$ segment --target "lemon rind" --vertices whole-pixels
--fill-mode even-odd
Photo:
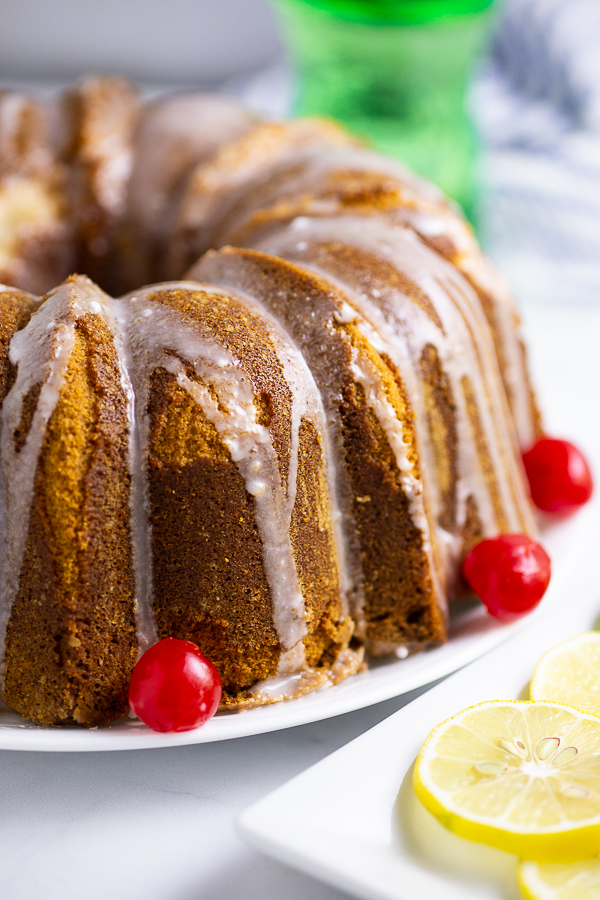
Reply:
[[[464,715],[474,710],[498,705],[520,707],[542,703],[546,705],[570,710],[579,716],[599,721],[600,717],[556,701],[535,701],[491,700],[467,707],[441,722],[430,732],[418,756],[414,771],[413,784],[416,795],[428,811],[451,832],[472,841],[489,845],[513,854],[522,859],[537,862],[578,862],[600,855],[600,814],[586,825],[538,830],[534,833],[518,828],[501,828],[488,824],[480,818],[470,818],[456,811],[451,804],[444,805],[428,787],[422,773],[426,768],[424,762],[430,744],[449,723],[455,724]]]
[[[555,891],[543,884],[537,886],[531,884],[530,877],[530,870],[529,861],[524,861],[518,866],[517,875],[517,880],[518,886],[525,900],[556,900],[557,895]]]

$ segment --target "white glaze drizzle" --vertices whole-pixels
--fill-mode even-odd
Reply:
[[[396,206],[370,209],[368,215],[389,223],[397,220],[408,225],[425,238],[447,237],[457,250],[453,263],[480,288],[493,298],[495,323],[500,335],[505,367],[503,374],[506,381],[520,445],[524,449],[530,446],[535,436],[524,356],[519,343],[519,321],[514,302],[507,284],[479,248],[468,225],[452,207],[451,203],[432,185],[419,178],[396,161],[357,146],[330,146],[317,149],[307,148],[300,167],[297,159],[290,159],[280,173],[273,172],[271,179],[256,197],[250,194],[248,202],[242,205],[212,246],[222,246],[227,243],[240,246],[236,232],[241,228],[242,246],[246,241],[244,226],[254,210],[276,204],[283,198],[297,198],[307,206],[307,215],[336,216],[342,213],[334,182],[329,186],[328,178],[338,172],[359,172],[386,176],[397,185],[398,199]],[[333,196],[319,196],[319,191],[327,190],[334,187]]]
[[[174,277],[181,272],[181,265],[188,265],[189,261],[183,252],[179,241],[193,235],[193,246],[197,255],[215,245],[215,236],[227,216],[239,201],[243,201],[247,192],[271,177],[279,168],[297,164],[319,149],[352,142],[346,133],[326,121],[315,119],[300,119],[282,123],[263,123],[239,139],[223,146],[205,163],[198,166],[190,175],[174,213],[169,270]]]
[[[387,396],[379,373],[370,359],[353,346],[351,369],[356,381],[363,387],[368,406],[372,410],[385,433],[395,458],[400,477],[408,500],[413,524],[421,533],[425,550],[429,545],[430,529],[423,502],[423,483],[416,475],[414,466],[410,461],[409,456],[413,443],[410,433],[398,416]],[[393,353],[397,362],[400,356],[389,344],[381,333],[375,329],[364,315],[359,302],[356,309],[344,300],[340,312],[335,314],[336,320],[343,324],[352,322],[378,353],[389,356]],[[357,299],[352,292],[352,300]],[[342,288],[347,291],[345,284]]]
[[[498,474],[497,483],[510,530],[521,530],[525,519],[526,526],[535,533],[535,526],[527,498],[523,492],[524,485],[522,471],[515,465],[518,443],[511,427],[512,422],[499,370],[493,339],[478,297],[454,266],[432,253],[405,228],[397,227],[389,230],[389,244],[383,246],[383,254],[410,277],[431,299],[442,321],[446,335],[451,336],[445,343],[441,359],[455,386],[455,401],[460,411],[464,401],[457,385],[460,377],[467,374],[476,400],[477,410],[494,470]],[[383,223],[373,222],[372,248],[381,246],[380,235],[384,228]],[[490,514],[495,530],[499,527],[492,510]],[[521,494],[521,502],[515,501],[514,490]],[[475,440],[464,443],[465,452]],[[463,449],[463,442],[459,437],[459,448]],[[462,472],[467,473],[470,469],[465,465]]]
[[[128,338],[128,310],[124,302],[110,298],[108,303],[109,309],[104,310],[107,322],[111,328],[120,369],[121,385],[126,401],[129,426],[128,435],[128,466],[131,482],[129,499],[130,517],[130,529],[132,548],[135,590],[134,607],[138,652],[139,656],[158,639],[152,607],[152,561],[146,474],[143,464],[140,433],[143,423],[133,381],[134,373]]]
[[[129,185],[128,212],[130,219],[140,229],[152,235],[162,234],[165,224],[165,214],[182,177],[191,166],[206,160],[223,144],[236,138],[257,122],[251,112],[232,97],[211,93],[188,93],[163,98],[145,107],[136,133],[134,165]]]
[[[466,224],[450,211],[441,208],[435,212],[410,209],[402,209],[402,218],[420,235],[433,238],[441,236],[449,237],[458,252],[455,263],[460,270],[470,278],[475,285],[493,298],[495,324],[500,334],[505,366],[502,373],[506,383],[520,447],[526,449],[532,444],[536,436],[532,416],[525,359],[519,343],[520,324],[514,300],[509,287],[503,277],[481,251]]]
[[[421,532],[423,552],[427,555],[437,601],[442,609],[446,609],[446,577],[441,574],[439,564],[434,563],[437,555],[446,561],[445,569],[449,567],[449,554],[454,560],[460,549],[459,544],[439,540],[436,521],[440,506],[435,480],[429,478],[425,483],[412,471],[406,471],[407,455],[412,440],[384,395],[377,372],[370,371],[369,362],[363,359],[361,367],[355,364],[354,376],[367,390],[367,401],[385,432],[395,457],[409,504],[409,510],[414,526]],[[433,452],[424,423],[424,406],[419,374],[415,371],[407,341],[407,335],[383,316],[378,306],[369,302],[365,294],[358,295],[346,282],[340,287],[356,306],[344,302],[334,318],[341,324],[352,322],[379,353],[387,354],[394,362],[401,373],[411,405],[416,414],[414,422],[418,449],[423,468],[434,472]],[[293,259],[298,248],[297,232],[305,233],[310,239],[313,220],[300,216],[280,235],[272,236],[257,248]],[[354,598],[353,613],[358,620],[357,633],[362,636],[364,625],[362,614],[364,595],[361,590]],[[422,311],[418,310],[422,326],[432,341],[438,338],[439,332]],[[322,273],[335,284],[337,280],[328,273]]]
[[[46,427],[56,407],[74,345],[76,318],[88,311],[90,304],[106,296],[87,279],[81,278],[77,285],[66,283],[52,292],[26,326],[13,337],[9,353],[10,362],[18,367],[16,379],[3,404],[1,416],[0,453],[2,464],[0,479],[0,665],[3,669],[6,630],[13,602],[17,595],[28,530],[35,476]],[[41,387],[28,435],[19,453],[15,448],[14,434],[21,421],[23,398],[39,383]]]
[[[211,246],[222,246],[229,243],[238,246],[236,232],[253,212],[283,202],[288,198],[307,205],[307,214],[322,215],[335,215],[340,213],[339,199],[335,194],[335,181],[330,194],[329,176],[337,172],[360,172],[387,176],[401,187],[402,203],[409,207],[413,205],[437,212],[445,202],[441,194],[433,185],[422,181],[395,161],[349,143],[333,145],[330,141],[328,146],[307,146],[288,155],[276,166],[271,163],[271,169],[262,173],[262,184],[256,193],[250,192],[237,204],[235,212],[225,223],[226,227],[211,236]],[[324,190],[324,196],[319,196],[319,192]]]
[[[146,542],[148,517],[145,505],[140,499],[138,457],[133,393],[122,329],[122,304],[104,294],[86,278],[80,277],[76,282],[63,285],[50,295],[23,330],[14,335],[10,350],[10,361],[18,365],[17,378],[3,405],[1,446],[2,466],[2,489],[0,510],[3,540],[1,561],[3,577],[0,598],[0,626],[1,660],[4,653],[4,639],[12,605],[17,595],[33,496],[33,485],[46,426],[58,401],[73,347],[76,319],[87,313],[100,315],[111,330],[119,363],[120,379],[125,399],[129,430],[129,470],[132,480],[130,499],[131,517],[130,521],[135,583],[134,607],[138,645],[141,652],[157,639],[149,597],[149,554]],[[13,434],[20,421],[23,399],[29,390],[38,383],[42,385],[35,412],[25,444],[18,455],[15,450]]]
[[[300,423],[308,416],[319,432],[326,457],[328,444],[321,399],[301,355],[283,337],[271,318],[268,323],[287,382],[293,393],[290,459],[287,482],[283,490],[276,454],[268,429],[258,423],[251,380],[229,353],[206,335],[195,334],[188,321],[175,310],[148,299],[152,288],[119,302],[106,296],[83,277],[75,284],[64,285],[51,295],[11,344],[11,361],[19,365],[17,379],[5,402],[2,413],[2,455],[4,462],[2,520],[5,525],[10,514],[11,529],[3,528],[4,542],[1,559],[4,589],[1,596],[0,621],[2,648],[10,611],[17,592],[33,493],[33,483],[46,425],[58,401],[74,343],[76,318],[88,312],[101,315],[113,334],[129,422],[129,467],[132,479],[131,498],[131,526],[136,590],[135,603],[136,627],[140,652],[157,639],[152,612],[151,553],[148,490],[146,480],[148,443],[147,403],[150,374],[160,365],[173,374],[215,426],[242,474],[247,490],[254,498],[256,522],[263,546],[263,558],[273,604],[273,619],[282,647],[277,676],[286,676],[305,667],[303,638],[306,633],[305,610],[289,535],[290,522],[296,494]],[[23,397],[39,382],[42,386],[32,424],[20,455],[15,452],[13,434],[21,419]],[[171,288],[201,290],[196,282],[161,285],[162,290]],[[201,382],[189,379],[183,359],[192,365]],[[217,404],[208,387],[218,396]],[[248,306],[248,298],[237,298]]]
[[[385,317],[377,314],[379,310],[364,302],[367,298],[364,293],[358,295],[340,282],[339,287],[352,299],[361,315],[354,312],[354,324],[380,354],[391,358],[402,376],[413,411],[419,410],[420,414],[417,418],[414,438],[398,417],[385,394],[379,376],[368,359],[363,360],[363,369],[355,370],[355,376],[366,390],[367,402],[385,433],[395,458],[414,527],[421,533],[422,549],[427,556],[437,604],[447,612],[447,586],[439,571],[440,567],[435,558],[441,554],[446,557],[449,546],[439,541],[437,515],[440,506],[437,488],[432,479],[425,481],[419,477],[409,459],[408,455],[415,442],[418,448],[417,458],[433,466],[433,453],[424,424],[420,383],[401,340],[393,334]],[[371,294],[379,296],[379,290],[373,289]],[[346,302],[345,307],[352,309]],[[336,284],[336,279],[329,277]],[[372,325],[377,321],[377,328]],[[369,373],[368,381],[365,370]]]
[[[306,416],[315,427],[321,441],[322,459],[327,484],[331,522],[341,590],[342,614],[348,615],[348,595],[351,589],[346,543],[343,536],[344,518],[337,496],[338,469],[332,444],[335,439],[335,424],[332,413],[326,414],[323,393],[318,387],[304,356],[289,334],[285,332],[282,325],[259,299],[238,288],[228,291],[228,296],[232,296],[255,314],[259,314],[264,323],[268,325],[285,375],[285,380],[293,395],[290,465],[290,473],[295,483],[298,465],[299,435],[301,420]],[[209,290],[217,294],[222,290],[211,285]]]
[[[356,309],[344,301],[334,317],[341,324],[353,322],[375,348],[391,357],[404,379],[413,408],[417,411],[416,426],[420,457],[426,466],[433,466],[433,453],[427,433],[423,426],[424,407],[420,384],[420,378],[413,365],[405,334],[399,332],[384,318],[376,305],[365,303],[368,297],[362,294],[358,296],[346,283],[339,284],[342,290],[351,296]],[[438,601],[442,607],[446,606],[446,591],[433,560],[432,543],[436,530],[429,522],[425,509],[430,511],[431,521],[435,522],[440,505],[434,481],[430,480],[425,486],[413,473],[405,471],[406,453],[410,443],[403,432],[401,424],[382,391],[377,373],[372,372],[368,382],[368,402],[384,430],[395,454],[405,487],[414,526],[422,533],[424,551],[428,555]],[[295,235],[311,237],[316,220],[299,215],[284,231],[256,244],[257,249],[294,259],[298,250],[302,254],[308,247],[307,241],[298,239]],[[423,312],[420,325],[429,333],[432,341],[438,338],[438,331]],[[354,602],[354,614],[360,618],[364,601],[364,593],[358,590]],[[442,542],[439,549],[445,557],[452,548],[455,557],[461,547]],[[366,372],[357,367],[353,373],[364,388],[367,384]],[[331,281],[337,283],[330,273],[322,272]],[[379,296],[379,292],[375,289],[372,296]],[[375,402],[379,394],[384,398]],[[366,360],[363,367],[370,368]],[[343,452],[340,440],[339,451]],[[337,151],[331,151],[337,158]]]
[[[343,680],[350,675],[356,674],[363,667],[364,651],[362,647],[357,649],[347,648],[341,651],[330,668],[317,668],[309,667],[288,676],[277,676],[269,678],[252,686],[246,693],[246,697],[237,704],[237,709],[247,709],[255,706],[290,700],[299,698],[308,692],[323,691]]]
[[[361,289],[346,280],[341,286],[364,316],[370,321],[402,375],[414,411],[420,455],[428,468],[433,462],[431,443],[425,427],[424,406],[418,366],[423,347],[430,342],[437,348],[443,367],[451,380],[456,403],[460,478],[457,486],[458,524],[464,523],[467,496],[475,494],[485,534],[495,534],[497,527],[489,492],[479,465],[477,452],[460,385],[461,376],[468,374],[477,399],[478,409],[496,471],[510,470],[510,478],[499,478],[499,486],[509,518],[509,528],[521,530],[520,515],[534,528],[525,498],[517,511],[508,484],[510,480],[519,487],[523,479],[514,466],[514,441],[505,424],[507,417],[489,329],[473,291],[452,266],[424,246],[411,230],[382,224],[381,220],[347,216],[328,219],[303,217],[295,220],[287,227],[256,244],[257,249],[303,262],[335,282],[330,273],[312,262],[309,241],[322,241],[355,246],[385,259],[415,282],[430,299],[444,326],[445,335],[418,305],[400,300],[386,316],[379,301],[380,292]],[[451,560],[460,551],[460,541],[448,542],[440,533],[437,544]],[[431,498],[433,510],[440,509],[436,483],[429,479],[426,493]],[[473,341],[479,342],[479,352],[475,353]],[[471,334],[466,328],[466,321],[472,322]],[[490,398],[485,394],[484,381],[488,387]],[[506,451],[502,458],[498,446]]]
[[[354,347],[353,358],[351,365],[351,370],[357,383],[363,387],[367,404],[373,412],[384,431],[389,445],[394,455],[404,492],[408,500],[411,517],[414,525],[422,533],[424,549],[428,549],[429,525],[424,511],[422,482],[414,475],[414,468],[409,458],[409,453],[412,448],[410,439],[406,440],[403,424],[399,419],[397,413],[387,397],[378,372],[367,357],[359,355]]]
[[[356,624],[356,635],[362,638],[366,625],[363,614],[365,599],[360,549],[352,507],[353,497],[346,467],[336,461],[346,458],[339,412],[340,397],[338,388],[331,383],[327,362],[317,344],[318,339],[311,325],[305,322],[306,312],[296,318],[289,318],[284,289],[279,291],[274,301],[267,301],[254,286],[239,257],[226,257],[206,255],[192,270],[192,276],[203,280],[207,278],[229,291],[248,297],[261,310],[261,314],[273,318],[306,360],[319,391],[325,412],[328,438],[328,469],[331,473],[330,492],[340,567],[341,583]],[[321,317],[319,325],[327,331],[334,329],[333,317]],[[337,312],[343,317],[348,314],[349,305],[340,303]]]
[[[74,323],[70,321],[55,322],[52,317],[49,322],[45,317],[26,332],[21,331],[11,345],[10,362],[20,366],[14,390],[3,405],[2,440],[2,457],[4,461],[2,509],[2,532],[5,543],[2,562],[2,595],[16,595],[21,564],[24,552],[37,462],[44,435],[44,430],[55,408],[74,343]],[[25,444],[20,453],[16,452],[13,436],[21,420],[21,399],[41,380],[42,385],[32,423]],[[29,364],[32,344],[43,352]],[[10,530],[5,526],[10,520]]]
[[[240,363],[219,343],[175,310],[148,299],[157,289],[146,289],[123,301],[129,308],[128,330],[130,351],[133,356],[141,452],[140,469],[146,472],[148,431],[145,411],[150,375],[159,365],[175,375],[179,385],[188,392],[217,430],[242,476],[247,490],[254,498],[255,519],[263,547],[263,561],[273,603],[273,620],[282,648],[278,669],[279,676],[301,669],[304,663],[303,637],[306,633],[304,600],[298,579],[289,531],[296,494],[299,431],[302,418],[307,415],[318,425],[321,417],[316,390],[306,389],[306,377],[298,378],[293,369],[304,365],[292,348],[284,346],[282,337],[273,334],[286,379],[293,392],[290,459],[287,482],[284,491],[281,481],[277,456],[268,427],[258,423],[252,382]],[[203,290],[197,283],[178,282],[160,286],[161,291],[172,289]],[[200,382],[189,379],[183,359],[191,364]]]

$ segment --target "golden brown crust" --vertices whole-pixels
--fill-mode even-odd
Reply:
[[[254,502],[246,490],[241,474],[209,421],[172,375],[160,370],[153,377],[149,409],[150,422],[149,491],[152,534],[154,611],[159,638],[171,636],[195,641],[219,671],[225,693],[234,693],[276,673],[280,647],[273,623],[269,589],[263,565],[262,547],[254,516]]]
[[[25,327],[38,304],[36,298],[17,290],[5,290],[0,292],[0,407],[15,380],[15,368],[9,358],[9,349],[11,340],[15,333]]]
[[[153,300],[175,309],[186,316],[191,329],[197,328],[200,334],[209,336],[220,343],[236,358],[240,359],[251,374],[259,402],[261,397],[263,413],[268,418],[261,424],[268,424],[278,458],[282,481],[286,481],[289,466],[292,392],[283,378],[283,372],[267,327],[263,319],[252,313],[238,301],[231,298],[225,300],[221,295],[187,289],[159,288],[148,296]]]
[[[359,291],[371,292],[374,288],[378,290],[383,305],[392,291],[398,291],[409,299],[411,303],[420,308],[440,331],[444,335],[444,328],[437,311],[430,298],[408,275],[392,265],[384,258],[355,246],[325,241],[311,246],[311,266],[321,268],[333,277],[347,283],[355,282]]]
[[[330,282],[289,262],[255,251],[225,248],[218,253],[209,253],[194,271],[194,277],[236,287],[260,298],[261,303],[279,320],[301,349],[319,388],[339,392],[343,440],[361,558],[365,575],[365,615],[368,640],[373,649],[380,643],[388,648],[391,642],[441,640],[446,636],[444,618],[438,607],[421,532],[414,526],[399,474],[387,438],[368,407],[364,393],[356,383],[352,368],[355,351],[364,355],[375,368],[399,420],[410,428],[412,414],[395,372],[352,324],[344,324],[336,317],[341,304],[349,301]],[[228,269],[229,258],[232,262],[231,275]]]
[[[64,160],[69,169],[69,199],[76,228],[76,270],[85,273],[106,290],[118,292],[120,274],[118,241],[120,224],[125,214],[127,187],[132,164],[132,149],[135,129],[139,114],[138,92],[128,80],[117,78],[90,78],[83,81],[65,95],[64,108],[68,137],[64,152]]]
[[[439,517],[440,526],[450,533],[454,533],[457,516],[457,501],[456,490],[458,482],[458,440],[456,420],[456,407],[449,378],[443,368],[435,345],[428,344],[424,347],[420,360],[425,411],[428,419],[429,431],[433,447],[437,482],[440,498],[441,511]]]
[[[169,373],[159,369],[153,375],[149,406],[151,426],[149,472],[154,583],[154,611],[160,636],[173,635],[195,641],[221,674],[226,704],[246,688],[275,674],[282,649],[273,623],[273,601],[263,562],[263,546],[256,522],[254,498],[247,492],[243,478],[212,423]],[[330,665],[351,638],[352,624],[342,617],[339,581],[320,438],[307,419],[300,425],[296,497],[291,519],[290,538],[307,613],[306,655],[309,666]],[[198,291],[165,288],[150,294],[151,299],[178,310],[189,319],[189,328],[211,339],[231,353],[252,380],[259,423],[268,427],[278,459],[282,485],[287,489],[292,437],[292,395],[265,321],[234,298]],[[191,368],[186,376],[197,383],[201,381]]]
[[[89,314],[77,320],[75,345],[59,400],[49,421],[35,477],[33,501],[18,594],[12,609],[6,636],[5,700],[15,709],[44,724],[71,722],[92,726],[112,721],[126,712],[128,682],[137,653],[133,607],[134,591],[129,516],[129,474],[127,470],[128,425],[116,354],[109,331],[99,317]]]
[[[237,273],[231,295],[158,285],[150,300],[178,312],[195,335],[225,349],[251,381],[257,422],[269,430],[284,490],[291,472],[297,427],[298,467],[289,537],[306,612],[307,634],[303,641],[309,678],[336,680],[361,665],[347,650],[355,624],[344,612],[324,440],[313,411],[294,418],[294,389],[274,342],[275,326],[234,291],[256,296],[301,349],[319,387],[336,395],[327,415],[339,422],[339,443],[346,480],[341,519],[355,523],[347,546],[361,563],[352,598],[360,638],[375,655],[444,641],[447,627],[439,598],[466,592],[451,554],[465,553],[493,527],[508,529],[511,493],[526,531],[526,514],[511,480],[512,447],[502,436],[503,415],[490,424],[485,411],[491,388],[478,382],[478,363],[451,384],[448,358],[431,343],[420,346],[409,374],[382,328],[378,343],[371,330],[402,294],[426,323],[426,341],[435,329],[448,338],[434,301],[408,274],[376,253],[344,244],[337,235],[317,246],[307,264],[327,277],[257,252],[229,250],[208,256],[198,271],[218,281],[231,260]],[[109,326],[91,312],[76,319],[74,351],[38,459],[21,578],[7,629],[5,699],[17,710],[41,723],[103,724],[126,712],[128,680],[138,651],[130,512],[129,425],[119,362]],[[179,381],[171,357],[151,373],[147,409],[149,425],[148,492],[151,531],[153,608],[158,635],[193,639],[222,674],[225,707],[263,702],[248,689],[277,673],[282,653],[255,499],[212,420],[182,383],[187,379],[219,402],[217,391],[192,363],[166,348],[182,366]],[[351,138],[331,123],[305,122],[260,125],[191,170],[192,160],[175,165],[165,220],[156,231],[152,266],[174,265],[174,278],[207,246],[229,241],[257,243],[299,216],[377,216],[381,227],[411,230],[464,275],[478,295],[494,339],[499,366],[511,400],[508,376],[525,352],[505,344],[510,311],[469,234],[443,198],[407,177],[370,170]],[[39,105],[25,100],[10,134],[0,128],[0,214],[18,223],[0,251],[0,279],[42,293],[69,271],[76,232],[78,267],[117,292],[129,243],[138,238],[127,225],[126,201],[138,102],[136,90],[120,79],[87,79],[68,93],[64,106],[67,140],[57,161]],[[11,337],[29,321],[36,301],[15,291],[0,294],[0,403],[16,380],[8,353]],[[461,434],[469,432],[488,494],[470,483],[465,511],[459,501],[457,404],[462,412]],[[34,426],[42,385],[37,383],[24,394],[12,443],[20,455]],[[435,471],[422,480],[413,413],[402,377],[428,420],[422,450]],[[429,235],[418,230],[420,213],[433,214],[444,233]],[[352,315],[369,292],[376,300],[361,329]],[[438,525],[451,535],[449,552],[432,523],[428,502],[439,504]],[[542,432],[530,385],[532,433]],[[466,327],[477,333],[486,323],[478,313]],[[487,343],[474,349],[483,372]],[[480,308],[465,282],[462,299]]]
[[[432,597],[432,577],[423,549],[421,532],[414,526],[393,453],[382,428],[366,404],[360,386],[350,384],[343,393],[341,412],[344,425],[344,447],[354,495],[353,509],[360,543],[365,585],[364,615],[366,620],[366,636],[377,656],[376,645],[423,644],[445,640],[444,618]]]
[[[313,424],[307,418],[301,422],[299,434],[299,454],[296,496],[290,524],[290,536],[306,609],[307,635],[304,640],[307,663],[311,666],[330,666],[349,641],[355,627],[350,618],[342,616],[338,568],[332,528],[329,490],[325,475],[322,442]]]
[[[473,390],[473,386],[467,375],[462,378],[461,383],[467,411],[477,451],[479,465],[485,477],[496,520],[498,533],[506,533],[508,529],[508,523],[501,494],[497,475],[490,455],[488,443],[480,420],[479,413]]]
[[[268,122],[260,124],[242,136],[219,149],[212,159],[193,170],[184,189],[170,241],[164,274],[167,278],[180,277],[182,270],[192,265],[208,247],[220,245],[216,238],[239,202],[245,205],[245,197],[264,182],[270,182],[275,171],[288,168],[290,160],[309,153],[318,148],[352,145],[356,141],[331,120],[307,118],[278,123]]]
[[[212,235],[212,246],[219,247],[227,243],[236,246],[257,246],[271,234],[299,217],[327,217],[340,215],[379,216],[393,226],[408,227],[415,231],[426,245],[456,266],[478,295],[493,336],[499,366],[511,411],[516,413],[516,401],[512,387],[510,366],[506,351],[507,336],[499,321],[500,307],[511,302],[509,298],[501,296],[503,290],[491,265],[478,248],[469,225],[456,213],[443,196],[430,194],[407,172],[404,178],[379,171],[331,165],[321,170],[310,163],[291,164],[240,198],[226,220]],[[523,345],[516,337],[519,324],[515,316],[512,352],[520,357],[519,367],[524,372],[529,396],[528,429],[536,437],[542,433],[541,420],[534,393],[528,379],[526,358]],[[418,223],[422,212],[426,221],[433,216],[444,231],[432,235]]]

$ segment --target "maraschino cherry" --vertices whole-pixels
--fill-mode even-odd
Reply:
[[[533,502],[541,510],[552,513],[564,513],[573,512],[589,500],[593,489],[593,482],[589,467],[583,455],[573,444],[565,440],[543,437],[534,444],[523,456],[523,460],[530,487]]]
[[[221,699],[221,682],[217,670],[201,653],[196,644],[189,641],[172,638],[166,638],[151,646],[138,661],[132,673],[129,691],[129,701],[132,711],[149,727],[158,732],[182,732],[197,728],[213,716]]]
[[[472,549],[463,562],[462,569],[464,578],[481,599],[491,615],[503,621],[512,621],[527,614],[540,602],[549,584],[551,572],[550,559],[543,547],[524,534],[506,534],[498,537],[481,541]]]

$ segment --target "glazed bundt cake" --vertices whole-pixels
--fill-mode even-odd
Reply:
[[[0,288],[0,639],[4,701],[37,723],[99,725],[126,714],[128,682],[140,651],[167,635],[192,640],[216,667],[223,683],[223,706],[234,709],[290,698],[339,681],[363,667],[363,655],[405,654],[445,640],[448,603],[465,593],[459,564],[475,542],[498,533],[536,531],[520,456],[540,432],[513,300],[458,213],[436,190],[323,120],[262,123],[231,99],[208,95],[185,95],[144,103],[132,87],[119,79],[88,79],[58,100],[45,103],[7,93],[0,98],[0,274],[7,285]]]

